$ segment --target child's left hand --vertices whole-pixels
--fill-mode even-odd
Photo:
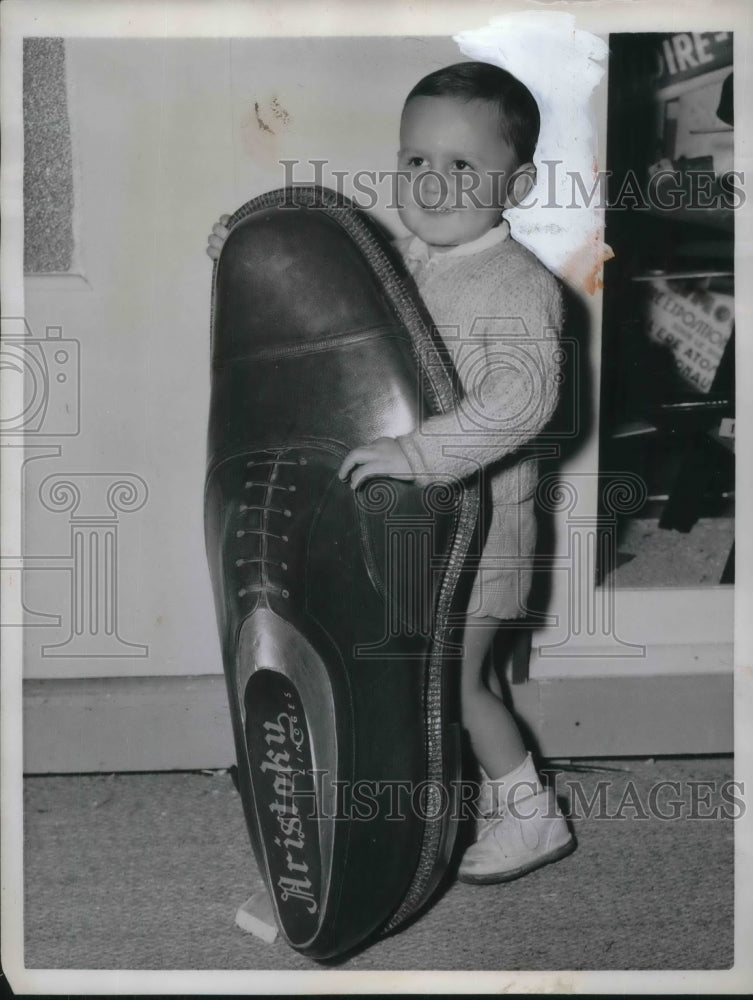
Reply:
[[[356,447],[345,458],[338,472],[339,478],[344,481],[352,473],[350,484],[352,489],[356,489],[368,477],[381,476],[405,480],[412,480],[414,476],[406,457],[396,440],[386,437],[382,437],[365,446]]]

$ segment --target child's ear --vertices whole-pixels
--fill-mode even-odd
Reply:
[[[514,208],[521,204],[536,184],[536,167],[531,161],[518,167],[510,177],[506,187],[505,209]]]

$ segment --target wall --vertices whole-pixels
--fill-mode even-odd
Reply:
[[[34,448],[27,450],[25,484],[26,512],[24,552],[33,568],[25,573],[25,604],[32,612],[57,613],[61,627],[27,628],[26,676],[86,676],[200,672],[216,669],[217,655],[200,528],[208,376],[207,359],[210,264],[202,251],[211,222],[233,197],[230,169],[232,143],[227,42],[179,42],[68,39],[66,43],[77,190],[76,211],[82,278],[31,278],[26,283],[26,316],[35,337],[44,338],[46,327],[62,327],[63,337],[77,342],[81,361],[76,397],[73,377],[65,384],[67,406],[81,405],[79,433],[64,437],[42,434],[33,443],[54,442],[60,455],[34,458]],[[81,580],[84,608],[99,594],[98,622],[76,645],[55,650],[72,632],[72,530],[81,527],[85,543],[95,533],[103,543],[108,524],[117,528],[117,573],[111,593]],[[79,488],[83,497],[77,510],[65,510],[71,488]],[[106,492],[120,481],[125,483],[112,509]],[[104,619],[117,611],[116,626]],[[62,478],[53,488],[50,475]]]

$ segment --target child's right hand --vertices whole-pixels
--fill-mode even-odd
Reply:
[[[206,248],[206,252],[213,261],[219,258],[222,247],[229,233],[228,224],[231,217],[224,213],[220,218],[218,223],[213,226],[212,232],[208,238],[208,244]]]

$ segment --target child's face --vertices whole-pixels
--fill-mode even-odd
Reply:
[[[412,98],[404,108],[400,132],[399,169],[409,172],[410,180],[400,184],[400,218],[407,228],[439,252],[477,239],[498,224],[505,201],[505,191],[510,178],[519,166],[516,155],[511,147],[499,133],[498,111],[491,103],[480,100],[467,101],[450,97],[420,97]]]

